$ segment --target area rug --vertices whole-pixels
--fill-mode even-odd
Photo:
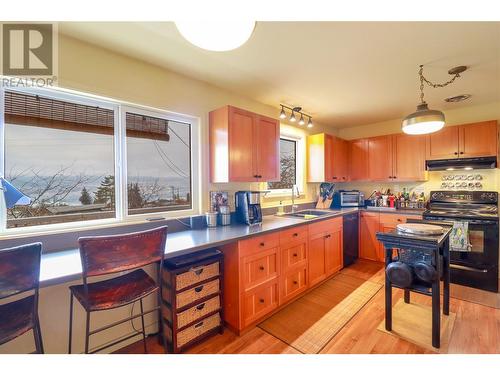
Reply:
[[[399,299],[393,307],[392,327],[392,331],[385,331],[385,318],[376,329],[378,330],[393,335],[417,345],[435,352],[446,353],[456,317],[456,314],[451,312],[448,316],[441,314],[441,340],[439,349],[432,346],[432,310],[430,306],[413,303],[406,304],[403,299]]]
[[[381,284],[376,283],[340,273],[334,277],[283,309],[260,324],[259,327],[270,334],[285,342],[302,353],[311,354],[318,353],[354,316],[381,288]]]

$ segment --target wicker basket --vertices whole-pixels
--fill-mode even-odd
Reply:
[[[217,296],[197,305],[182,312],[177,314],[177,325],[179,329],[200,318],[219,309],[220,307],[220,300],[219,296]]]
[[[397,254],[398,252],[398,260],[409,265],[413,265],[417,262],[424,262],[428,264],[432,265],[432,252],[427,251],[423,250],[405,249],[398,249]]]
[[[181,347],[214,328],[220,326],[221,322],[220,315],[217,313],[185,329],[178,332],[177,335],[177,343],[179,347]]]
[[[208,279],[219,275],[219,262],[215,262],[208,265],[194,268],[192,268],[188,271],[180,274],[176,276],[176,290],[180,290]]]
[[[220,284],[218,279],[206,283],[196,287],[177,294],[176,299],[176,306],[178,310],[198,300],[208,296],[219,292]]]

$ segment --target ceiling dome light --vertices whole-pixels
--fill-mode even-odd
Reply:
[[[286,114],[282,105],[281,111],[279,116],[281,119],[285,119],[286,118]]]
[[[175,24],[181,35],[188,41],[194,45],[203,49],[213,51],[227,51],[235,49],[246,43],[254,31],[256,23],[255,21],[243,20],[238,18],[219,20],[215,19],[193,20],[188,20],[176,21]]]
[[[305,122],[302,113],[299,121],[298,124],[302,126],[303,124],[304,126]]]
[[[417,111],[405,117],[402,123],[402,129],[404,133],[413,135],[426,134],[438,131],[444,127],[445,121],[445,117],[443,112],[436,110],[429,110],[426,102],[417,105]]]
[[[293,109],[290,117],[290,122],[296,122],[296,118]]]

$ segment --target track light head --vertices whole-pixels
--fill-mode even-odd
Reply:
[[[304,118],[302,112],[301,115],[299,122],[297,123],[302,126],[303,125],[305,124]]]
[[[307,126],[308,128],[312,128],[313,127],[313,123],[311,117],[309,117],[308,125]]]
[[[282,119],[285,119],[286,118],[286,114],[282,105],[281,110],[279,117]]]
[[[290,117],[290,122],[296,122],[296,118],[293,109]]]

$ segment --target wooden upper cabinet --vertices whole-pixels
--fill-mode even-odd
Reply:
[[[427,145],[427,160],[431,160],[474,157],[497,156],[498,139],[497,120],[492,121],[488,121],[455,126],[450,126],[428,136]]]
[[[350,180],[354,181],[355,180],[369,180],[368,171],[368,139],[358,139],[349,142],[349,150],[350,154],[349,163],[349,172]]]
[[[371,181],[381,181],[393,179],[393,171],[392,136],[383,136],[379,137],[368,138],[368,176]]]
[[[348,149],[346,141],[328,134],[322,133],[313,135],[307,137],[307,177],[308,182],[345,182],[349,180],[348,155]]]
[[[487,121],[485,122],[463,125],[459,127],[459,157],[463,158],[472,157],[495,156],[497,155],[498,140],[497,121]]]
[[[458,158],[459,130],[459,126],[449,126],[451,127],[446,127],[439,131],[431,134],[429,134],[427,142],[427,160],[447,159],[454,158]]]
[[[411,135],[400,134],[392,136],[393,158],[393,180],[398,181],[423,181],[427,179],[427,174],[425,166],[426,144],[426,136],[418,135]]]
[[[245,182],[276,181],[280,180],[279,165],[279,121],[265,116],[231,106],[226,106],[213,111],[209,115],[210,177],[212,182],[216,183],[227,182]]]

